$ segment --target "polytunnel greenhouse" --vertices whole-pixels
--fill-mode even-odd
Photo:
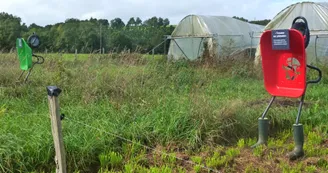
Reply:
[[[189,15],[182,19],[169,38],[171,40],[168,54],[168,58],[173,59],[182,59],[195,60],[201,57],[206,49],[210,54],[220,58],[221,56],[230,55],[237,52],[252,48],[256,48],[259,43],[259,36],[263,30],[264,26],[249,23],[236,19],[230,17],[222,16]]]
[[[291,5],[287,7],[280,12],[265,26],[264,31],[268,30],[279,29],[290,29],[292,25],[293,20],[298,16],[302,16],[306,18],[310,29],[310,42],[306,50],[307,56],[307,62],[310,63],[327,62],[328,54],[328,3],[326,2],[321,3],[307,2],[300,2]],[[259,64],[261,57],[260,47],[259,44],[256,52],[255,63]]]

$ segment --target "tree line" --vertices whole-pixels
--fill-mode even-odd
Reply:
[[[26,40],[31,34],[36,33],[40,38],[41,44],[37,51],[59,52],[72,53],[76,50],[80,53],[88,53],[98,51],[103,48],[107,51],[112,51],[119,52],[123,50],[137,51],[145,53],[149,51],[164,40],[164,35],[170,35],[176,27],[170,25],[169,18],[153,17],[144,21],[143,21],[138,17],[133,17],[125,24],[122,19],[116,18],[112,20],[91,18],[86,20],[81,20],[73,18],[68,19],[63,22],[52,25],[40,26],[34,23],[29,26],[25,24],[21,24],[21,18],[4,12],[0,14],[0,51],[9,51],[13,48],[15,48],[15,42],[16,38],[22,37]],[[164,45],[161,45],[156,51],[156,53],[164,53]],[[168,42],[166,46],[167,48],[169,43]]]
[[[15,40],[20,37],[26,38],[33,33],[37,33],[40,38],[41,44],[37,51],[59,52],[72,53],[76,50],[80,53],[88,53],[100,51],[103,47],[107,52],[110,51],[120,52],[123,50],[137,51],[143,53],[149,52],[156,46],[163,41],[165,35],[170,35],[176,27],[171,25],[169,19],[155,16],[144,21],[143,21],[138,17],[131,17],[126,24],[121,18],[115,18],[109,21],[106,19],[100,19],[92,18],[84,20],[81,20],[73,18],[68,19],[63,22],[57,23],[52,25],[40,26],[34,23],[28,26],[24,23],[22,23],[21,18],[8,13],[2,12],[0,15],[0,51],[9,51],[13,48],[15,48]],[[155,53],[164,53],[169,48],[169,41],[167,41],[165,46],[164,44],[158,47],[155,51]],[[253,21],[261,25],[265,25],[268,21]],[[248,22],[248,20],[234,16],[234,17]]]
[[[233,16],[233,18],[246,22],[250,23],[255,24],[266,26],[271,20],[269,19],[259,20],[255,20],[249,21],[249,20],[242,17]]]

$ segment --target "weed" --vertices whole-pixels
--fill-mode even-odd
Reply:
[[[318,145],[322,143],[323,142],[323,138],[319,135],[317,134],[319,133],[313,132],[309,132],[307,135],[307,141],[308,145]]]
[[[179,167],[178,168],[178,173],[187,173],[187,170],[185,168]]]
[[[280,164],[280,168],[281,168],[283,173],[295,173],[302,172],[302,170],[303,166],[304,166],[302,162],[300,162],[296,165],[292,167],[287,164],[288,163],[282,162]]]
[[[221,167],[226,165],[228,163],[229,159],[227,156],[214,156],[206,159],[206,164],[208,167],[217,169]]]
[[[257,139],[253,138],[249,138],[247,141],[247,146],[249,146],[249,147],[253,145],[257,142]]]
[[[317,168],[313,165],[305,167],[305,171],[308,173],[313,173],[317,171]]]
[[[202,168],[200,164],[199,166],[198,164],[194,166],[193,169],[196,173],[199,173],[200,172]]]
[[[91,172],[98,168],[102,171],[149,172],[151,167],[154,171],[190,172],[194,167],[182,165],[171,155],[162,159],[139,145],[156,146],[165,146],[172,145],[190,156],[197,156],[195,170],[199,171],[202,164],[218,169],[233,170],[239,157],[255,157],[244,155],[247,146],[255,144],[257,140],[256,120],[265,108],[270,97],[265,90],[260,73],[250,62],[228,61],[205,65],[184,61],[170,62],[163,58],[143,58],[138,54],[124,54],[92,55],[84,55],[75,60],[69,55],[59,58],[54,54],[47,54],[45,63],[34,68],[27,84],[17,84],[16,80],[21,71],[17,68],[18,61],[15,55],[0,54],[0,172],[51,172],[55,167],[53,160],[54,150],[50,127],[49,115],[45,87],[49,85],[56,85],[62,89],[60,100],[61,111],[69,118],[62,121],[67,161],[68,172]],[[323,82],[312,87],[307,92],[307,98],[311,104],[304,106],[302,123],[307,125],[306,133],[307,137],[305,148],[306,152],[313,156],[327,157],[328,151],[323,145],[323,135],[326,130],[328,96],[322,93],[328,92],[327,81],[323,78]],[[283,156],[291,145],[291,127],[298,109],[290,109],[290,104],[273,105],[267,115],[272,119],[269,147],[275,155],[268,154],[268,159]],[[265,151],[259,148],[252,151],[256,157],[261,157]],[[110,135],[113,133],[132,141],[136,144],[129,143]],[[91,129],[83,125],[75,123],[77,120],[100,130]],[[311,132],[310,127],[321,127],[322,134],[316,131]],[[207,156],[198,153],[202,147],[206,148]],[[327,164],[321,160],[322,169],[327,168]],[[212,152],[211,148],[217,148],[223,146],[219,151]],[[287,164],[285,169],[289,171],[290,165]],[[249,167],[255,171],[262,170]],[[328,71],[324,66],[323,72]],[[277,163],[272,167],[278,167]]]
[[[203,157],[198,156],[195,156],[191,157],[191,159],[194,163],[199,164],[201,164],[203,159],[201,158]]]
[[[262,145],[261,145],[257,146],[257,147],[253,149],[253,155],[257,157],[262,157],[263,153],[265,149],[266,148]]]
[[[123,159],[122,155],[118,154],[120,153],[112,152],[108,152],[110,153],[104,153],[99,155],[99,157],[100,163],[102,168],[107,169],[109,168],[109,165],[112,169],[116,169],[121,167],[123,163]]]
[[[226,151],[226,155],[230,158],[232,158],[232,159],[236,157],[240,154],[240,150],[238,149],[231,148]]]
[[[245,146],[245,140],[243,139],[239,139],[241,140],[238,140],[237,146],[240,148],[244,148]]]
[[[250,164],[246,166],[248,167],[246,167],[244,172],[247,173],[261,173],[266,172],[262,170],[264,169],[258,166],[253,165],[253,163]]]
[[[324,159],[320,158],[322,159],[319,159],[317,165],[319,166],[317,167],[323,168],[328,170],[328,161]]]
[[[269,151],[269,154],[267,155],[267,159],[270,160],[274,159],[273,158],[273,151]]]
[[[124,172],[127,173],[133,173],[134,171],[134,167],[135,169],[136,165],[129,163],[128,163],[124,165]]]
[[[174,153],[173,153],[166,155],[167,154],[163,154],[162,157],[163,162],[166,163],[172,167],[174,167],[174,166],[176,163],[176,154]]]
[[[193,168],[196,173],[197,171],[197,173],[201,171],[202,167],[201,168],[202,160],[203,160],[202,157],[197,156],[193,156],[192,158],[191,156],[191,160],[195,163],[196,163]]]
[[[103,153],[99,155],[100,165],[102,168],[108,169],[108,167],[110,164],[110,157],[107,153]]]

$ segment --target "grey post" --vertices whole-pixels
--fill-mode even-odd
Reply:
[[[77,49],[75,49],[75,60],[77,60]]]
[[[56,173],[66,173],[66,158],[64,145],[62,131],[61,121],[60,110],[59,106],[58,97],[61,93],[61,89],[55,86],[48,86],[47,89],[49,105],[50,116],[51,120],[52,132],[54,143],[56,155],[55,157],[56,167]]]

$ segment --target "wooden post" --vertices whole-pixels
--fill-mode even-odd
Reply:
[[[48,86],[47,88],[49,105],[50,115],[51,120],[52,132],[54,143],[56,155],[55,157],[56,167],[56,173],[66,173],[66,160],[65,151],[62,133],[60,110],[59,106],[58,97],[61,92],[61,89],[60,89],[55,86]]]
[[[164,55],[166,55],[166,48],[167,50],[166,45],[167,47],[166,42],[167,44],[167,38],[164,38]]]
[[[100,38],[100,54],[102,54],[102,24],[100,24],[100,36],[99,34]]]
[[[75,62],[77,59],[77,49],[75,49]]]
[[[154,58],[154,57],[155,52],[153,48],[152,50],[152,58]]]

